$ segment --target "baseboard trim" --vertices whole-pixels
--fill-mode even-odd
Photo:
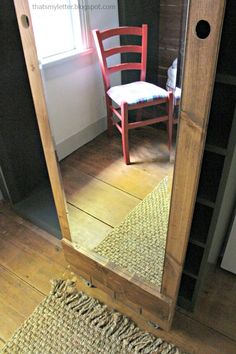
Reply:
[[[72,152],[76,150],[80,147],[92,140],[107,129],[106,117],[103,117],[94,123],[90,125],[81,131],[77,132],[77,133],[58,144],[56,146],[57,155],[59,160],[61,160],[72,153]]]

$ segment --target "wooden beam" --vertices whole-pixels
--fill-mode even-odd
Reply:
[[[189,3],[189,12],[187,29],[183,81],[182,98],[180,112],[180,119],[178,135],[178,141],[174,174],[173,190],[171,204],[165,262],[162,289],[162,293],[176,301],[188,242],[195,202],[206,135],[209,113],[210,109],[218,55],[225,5],[225,1],[221,0],[191,0]],[[196,29],[197,24],[202,20],[207,21],[210,26],[210,33],[205,39],[199,38]],[[201,32],[202,37],[204,34],[204,27]]]

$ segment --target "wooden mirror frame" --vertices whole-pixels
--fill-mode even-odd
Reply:
[[[214,81],[225,6],[225,0],[189,0],[184,63],[182,96],[179,119],[178,140],[175,165],[165,260],[161,292],[135,278],[110,262],[106,262],[98,256],[91,256],[87,250],[75,249],[72,243],[67,214],[66,202],[50,129],[44,92],[38,61],[28,2],[28,0],[14,0],[17,18],[37,119],[49,175],[63,238],[62,242],[66,259],[71,265],[75,267],[78,273],[107,294],[113,299],[112,306],[130,315],[130,310],[137,312],[144,318],[157,324],[165,330],[169,330],[173,319],[187,246],[195,202],[205,141]],[[197,36],[196,27],[200,20],[207,21],[210,25],[210,32],[206,39],[202,39]]]

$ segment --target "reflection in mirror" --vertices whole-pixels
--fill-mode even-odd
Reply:
[[[38,54],[44,85],[50,122],[60,166],[67,203],[69,220],[73,243],[80,249],[90,253],[142,281],[159,289],[161,286],[166,244],[178,121],[178,112],[181,94],[181,79],[184,45],[184,33],[187,1],[179,0],[172,3],[164,1],[129,1],[90,2],[79,6],[77,2],[65,1],[64,6],[58,5],[58,1],[50,1],[50,6],[42,0],[32,0],[30,6]],[[128,26],[128,32],[111,32],[105,30]],[[128,62],[140,64],[130,64],[129,70],[121,71]],[[98,29],[93,38],[91,32]],[[147,43],[147,62],[145,58],[146,52]]]

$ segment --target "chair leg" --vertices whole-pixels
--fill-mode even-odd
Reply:
[[[128,105],[126,102],[122,102],[121,107],[121,111],[122,123],[121,121],[122,129],[122,145],[124,160],[126,164],[126,165],[130,164],[129,146],[128,137]]]
[[[168,105],[168,122],[167,126],[168,136],[168,146],[170,158],[171,160],[172,147],[173,129],[173,121],[174,105],[174,101],[173,94],[170,90],[169,92]]]
[[[108,135],[109,137],[113,136],[113,129],[112,114],[113,114],[110,108],[111,103],[112,103],[111,99],[107,96],[106,95],[106,100],[107,116],[107,125]]]

